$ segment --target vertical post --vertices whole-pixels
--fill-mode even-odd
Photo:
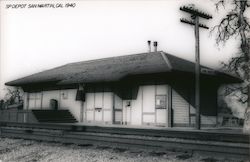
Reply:
[[[184,6],[180,8],[180,10],[188,13],[191,14],[191,18],[195,21],[191,21],[186,19],[181,19],[181,22],[191,25],[194,25],[195,27],[195,61],[196,59],[195,68],[195,99],[196,117],[196,129],[200,129],[200,58],[199,39],[199,27],[206,29],[209,29],[206,25],[202,24],[199,23],[199,17],[206,19],[211,19],[212,17],[212,16],[196,9],[195,9],[193,5],[190,7]]]
[[[113,91],[113,103],[112,116],[112,124],[115,124],[115,93],[114,92],[116,91]]]
[[[41,109],[43,109],[43,91],[41,91]],[[58,98],[61,99],[61,96]]]
[[[195,16],[195,48],[195,58],[196,62],[195,67],[195,99],[196,115],[196,129],[200,129],[200,57],[199,40],[199,17],[197,16]]]
[[[84,108],[84,104],[83,97],[84,97],[86,96],[81,96],[82,100],[81,98],[81,102],[80,115],[80,122],[83,122],[83,116]],[[85,89],[84,85],[82,85],[78,88],[80,89],[80,87],[82,91],[84,94]]]
[[[80,122],[83,122],[83,113],[84,105],[84,101],[79,101],[81,102],[80,115]]]
[[[167,108],[168,112],[168,127],[173,127],[173,121],[172,123],[173,117],[172,113],[173,115],[172,110],[172,90],[171,86],[168,86],[168,94],[167,92],[168,96],[168,110]]]

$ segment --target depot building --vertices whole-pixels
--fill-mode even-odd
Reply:
[[[101,59],[71,63],[5,83],[9,86],[21,87],[24,92],[24,110],[40,110],[49,113],[51,112],[46,110],[55,109],[58,113],[62,110],[68,110],[74,117],[78,123],[98,125],[128,125],[140,127],[144,126],[157,127],[194,127],[196,115],[194,87],[195,77],[195,65],[194,63],[161,51],[156,51]],[[241,80],[233,76],[202,66],[201,65],[200,86],[200,103],[201,127],[213,127],[217,125],[217,94],[218,88],[222,85],[242,82]],[[51,107],[51,101],[55,102],[57,107]],[[61,122],[67,123],[67,120]]]

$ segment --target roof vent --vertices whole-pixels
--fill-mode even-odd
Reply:
[[[151,50],[151,41],[149,40],[147,41],[148,45],[148,51],[150,54]]]
[[[153,44],[154,48],[154,52],[158,52],[157,51],[158,42],[156,40]]]

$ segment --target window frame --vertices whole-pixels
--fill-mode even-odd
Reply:
[[[167,95],[161,94],[160,95],[155,95],[155,109],[167,109]],[[161,97],[164,97],[164,105],[165,106],[161,105],[161,101],[160,100],[160,105],[157,105],[157,98],[158,96]],[[160,99],[161,99],[162,98],[160,98]]]

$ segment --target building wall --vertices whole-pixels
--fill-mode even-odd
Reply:
[[[59,101],[59,109],[67,109],[73,114],[77,121],[80,121],[81,102],[82,101],[77,101],[75,100],[76,96],[76,94],[77,90],[75,89],[70,89],[66,90],[61,90],[58,92],[60,97],[59,99],[58,97]]]
[[[142,124],[149,125],[153,124],[154,125],[162,125],[167,126],[168,116],[168,92],[168,86],[166,85],[145,85],[147,86],[143,86],[139,87],[142,89]],[[164,104],[165,106],[165,108],[157,108],[156,106],[159,99],[158,97],[163,98],[165,98]]]
[[[24,92],[23,96],[24,104],[23,106],[25,110],[28,109],[28,97],[29,93],[28,92]]]
[[[172,90],[172,100],[173,118],[173,122],[174,126],[194,126],[195,122],[195,115],[196,111],[194,107],[190,104],[179,94],[174,90]],[[215,126],[217,121],[217,120],[216,116],[209,116],[201,115],[201,125],[206,126]]]
[[[75,89],[69,89],[67,90],[58,90],[46,91],[31,93],[26,93],[27,99],[24,105],[27,105],[27,109],[50,109],[49,107],[50,101],[51,99],[55,99],[58,101],[58,105],[59,109],[68,109],[74,116],[77,120],[78,121],[80,121],[80,116],[81,102],[79,101],[75,101],[76,93],[77,90]]]
[[[123,117],[123,101],[119,96],[114,93],[113,96],[113,102],[114,106],[113,113],[113,122],[117,124],[122,124],[123,120],[124,120]]]
[[[61,97],[60,90],[54,90],[52,91],[43,91],[41,92],[42,96],[42,109],[49,109],[50,105],[50,100],[52,99],[56,99],[58,101],[58,105],[60,108],[61,104],[60,101]]]
[[[131,120],[131,124],[134,125],[141,125],[142,123],[142,114],[141,116],[142,112],[142,88],[140,87],[138,91],[138,92],[137,96],[138,95],[136,100],[132,100],[131,113],[132,115]]]
[[[167,96],[168,90],[167,85],[147,85],[139,87],[138,94],[136,100],[123,100],[117,95],[111,92],[98,92],[86,93],[86,102],[85,100],[86,107],[85,112],[86,110],[86,121],[89,123],[112,123],[113,120],[116,124],[137,125],[157,125],[155,124],[163,125],[167,126],[167,101],[166,104],[166,109],[156,109],[155,105],[156,103],[156,95],[160,95]]]
[[[118,124],[139,125],[159,125],[168,126],[168,104],[169,86],[167,85],[144,85],[139,87],[138,94],[136,100],[123,100],[118,96],[112,92],[98,92],[86,93],[86,99],[83,105],[83,110],[82,114],[84,122],[93,123],[100,123],[110,124],[114,122]],[[69,89],[65,90],[61,90],[45,91],[33,93],[24,93],[25,99],[24,107],[31,109],[49,109],[49,104],[51,99],[56,99],[58,102],[59,109],[68,109],[75,117],[79,122],[81,118],[81,111],[82,105],[81,101],[77,101],[75,100],[77,89]],[[179,94],[172,88],[172,100],[173,122],[173,126],[194,126],[195,122],[195,109]],[[207,116],[201,115],[201,125],[216,125],[216,116]],[[161,99],[165,98],[165,108],[157,108],[159,98]]]
[[[174,126],[177,125],[181,126],[187,124],[189,124],[189,106],[190,106],[186,100],[174,90],[172,90],[172,102],[173,118],[173,122]]]
[[[113,105],[113,93],[111,92],[97,92],[93,93],[86,93],[86,98],[84,106],[84,120],[89,123],[112,123]]]

